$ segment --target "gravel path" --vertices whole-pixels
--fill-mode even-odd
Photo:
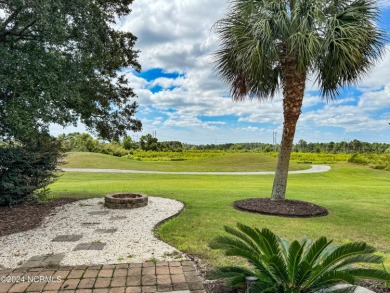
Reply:
[[[149,204],[145,207],[129,210],[114,210],[103,207],[103,198],[88,199],[65,205],[56,209],[56,213],[49,216],[40,227],[24,232],[0,237],[0,264],[7,268],[16,268],[33,256],[48,254],[66,254],[60,265],[83,265],[144,262],[153,258],[163,261],[177,260],[177,256],[181,256],[179,251],[154,237],[153,228],[163,220],[176,214],[183,208],[183,204],[175,200],[155,197],[149,197]],[[107,243],[102,250],[86,250],[72,251],[79,243]],[[74,242],[55,242],[51,240],[61,235],[82,235],[82,238]],[[118,229],[113,233],[103,233],[98,229]],[[90,212],[109,212],[105,215],[94,215]],[[84,223],[99,223],[89,225]]]
[[[91,169],[85,168],[63,168],[62,170],[66,172],[73,172],[108,173],[128,173],[151,174],[161,174],[184,175],[274,175],[275,173],[274,171],[252,172],[174,172],[152,171],[131,170],[111,169],[95,169],[89,168]],[[312,165],[311,168],[306,170],[290,171],[289,174],[299,174],[314,173],[327,172],[332,168],[330,166],[322,165]]]

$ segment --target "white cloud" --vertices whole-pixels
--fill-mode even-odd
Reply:
[[[364,93],[360,98],[358,105],[359,108],[366,112],[376,112],[379,110],[386,109],[390,112],[390,84],[385,86],[383,90],[368,92]]]
[[[177,78],[173,79],[174,78],[167,78],[161,77],[154,80],[150,83],[150,87],[159,86],[160,86],[164,89],[168,89],[172,87],[176,87],[181,86],[184,84],[185,79],[182,77]]]
[[[216,46],[215,37],[210,31],[215,21],[222,17],[227,4],[227,0],[216,0],[212,1],[204,0],[172,0],[168,1],[160,0],[153,1],[143,0],[136,0],[132,6],[133,12],[128,16],[122,19],[121,28],[133,32],[138,38],[137,47],[141,49],[140,61],[144,69],[155,68],[163,68],[170,71],[181,71],[190,69],[194,67],[198,57],[203,56]]]
[[[163,120],[164,120],[164,117],[155,117],[153,120],[152,125],[155,126],[161,125]]]
[[[272,130],[277,129],[280,137],[283,120],[281,92],[277,94],[273,100],[262,102],[255,101],[233,102],[230,98],[228,85],[222,83],[213,70],[212,53],[218,48],[218,41],[211,29],[215,22],[223,17],[228,5],[228,0],[136,0],[131,7],[133,11],[129,16],[124,17],[118,25],[121,29],[130,31],[138,37],[137,48],[141,50],[139,59],[144,71],[154,68],[161,68],[167,72],[176,72],[181,75],[176,78],[158,78],[150,82],[136,76],[131,71],[125,72],[138,97],[140,112],[144,126],[144,134],[156,129],[160,140],[179,140],[197,143],[260,141],[272,142]],[[332,140],[343,139],[344,133],[353,133],[358,139],[365,140],[367,130],[374,131],[380,141],[389,141],[389,134],[383,131],[389,121],[390,104],[390,79],[388,74],[390,66],[390,44],[383,59],[359,84],[359,89],[364,92],[361,97],[356,97],[351,94],[330,104],[326,104],[318,95],[311,91],[318,91],[318,86],[309,81],[306,86],[307,92],[303,104],[303,109],[296,136],[303,139]],[[150,90],[156,86],[163,87],[162,91],[154,93]],[[390,7],[390,0],[380,1],[381,6]],[[220,116],[232,116],[236,119],[219,120]],[[335,132],[323,129],[334,128]],[[215,117],[209,121],[207,117]]]
[[[385,46],[384,54],[381,61],[380,59],[375,66],[370,71],[366,76],[362,78],[358,85],[359,88],[363,90],[368,91],[376,90],[386,85],[390,84],[389,78],[390,58],[390,44]]]
[[[226,125],[226,122],[220,121],[208,121],[206,122],[210,125]]]
[[[129,30],[139,37],[138,46],[141,50],[140,61],[145,71],[151,68],[162,68],[170,73],[174,71],[184,74],[176,79],[168,78],[160,78],[146,84],[136,80],[136,91],[140,98],[140,103],[150,105],[169,117],[163,121],[154,122],[162,127],[180,127],[184,129],[196,128],[209,130],[228,129],[231,123],[221,124],[199,120],[199,116],[212,117],[230,115],[236,116],[239,123],[250,123],[254,125],[242,128],[248,130],[262,129],[255,124],[266,124],[270,129],[282,127],[282,98],[280,93],[271,101],[262,102],[250,101],[234,103],[229,97],[228,86],[222,83],[213,71],[212,54],[217,48],[217,40],[211,28],[216,21],[223,17],[228,1],[224,0],[209,1],[203,0],[173,0],[169,1],[157,0],[152,2],[145,0],[136,0],[133,6],[133,13],[122,21],[122,28]],[[348,96],[328,105],[319,96],[307,94],[304,99],[303,110],[299,127],[310,129],[321,126],[339,127],[347,131],[358,131],[362,129],[374,129],[382,118],[374,117],[370,114],[387,107],[388,91],[375,92],[371,89],[379,89],[390,83],[387,72],[390,65],[390,54],[385,54],[384,58],[360,84],[360,88],[365,92],[356,106],[350,105],[356,103],[356,97]],[[306,88],[310,91],[318,90],[318,86],[309,81]],[[161,86],[164,90],[153,94],[149,89],[154,86]],[[381,5],[387,5],[388,1],[382,1]]]
[[[390,0],[382,0],[378,1],[379,6],[382,7],[390,7]]]

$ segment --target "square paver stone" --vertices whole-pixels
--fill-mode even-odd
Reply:
[[[56,242],[75,242],[79,240],[84,236],[82,235],[60,235],[56,237],[51,241]]]
[[[87,214],[92,215],[106,215],[110,213],[107,211],[93,211],[95,212],[90,212]]]
[[[85,226],[91,226],[98,225],[101,223],[97,222],[83,222],[82,225]]]
[[[73,251],[82,250],[103,250],[103,249],[106,244],[107,243],[99,242],[92,242],[90,243],[81,243],[76,246],[73,250]]]
[[[96,229],[95,232],[97,233],[108,234],[112,234],[116,232],[118,230],[114,228],[110,229]]]
[[[108,219],[111,221],[114,221],[126,219],[128,217],[124,216],[114,216]]]
[[[42,267],[52,265],[59,265],[61,261],[64,257],[66,255],[62,254],[48,254],[50,255],[46,255],[34,256],[32,257],[23,264],[22,267]]]

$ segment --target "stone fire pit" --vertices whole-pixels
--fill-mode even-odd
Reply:
[[[116,209],[132,209],[142,207],[147,205],[148,203],[148,196],[142,194],[128,193],[118,193],[116,194],[110,194],[105,196],[105,205],[107,208]]]

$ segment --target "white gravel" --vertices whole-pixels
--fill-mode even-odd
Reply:
[[[56,213],[48,216],[40,227],[29,231],[0,237],[0,265],[7,268],[16,268],[33,256],[64,253],[65,256],[60,265],[83,265],[129,263],[142,262],[154,258],[160,261],[167,261],[176,259],[180,252],[173,247],[159,240],[154,236],[153,229],[159,222],[177,213],[183,208],[183,204],[175,200],[155,197],[149,197],[149,204],[141,208],[125,210],[106,209],[103,205],[104,198],[98,198],[79,201],[57,208]],[[107,243],[102,251],[88,250],[73,251],[78,243],[102,242]],[[84,235],[78,242],[51,242],[56,236],[69,234]],[[104,234],[95,232],[95,229],[113,229],[118,229],[114,234]],[[109,211],[109,215],[91,215],[87,213],[96,211]],[[99,225],[87,226],[81,225],[86,222],[99,222]],[[114,217],[127,217],[123,219],[109,220]]]

